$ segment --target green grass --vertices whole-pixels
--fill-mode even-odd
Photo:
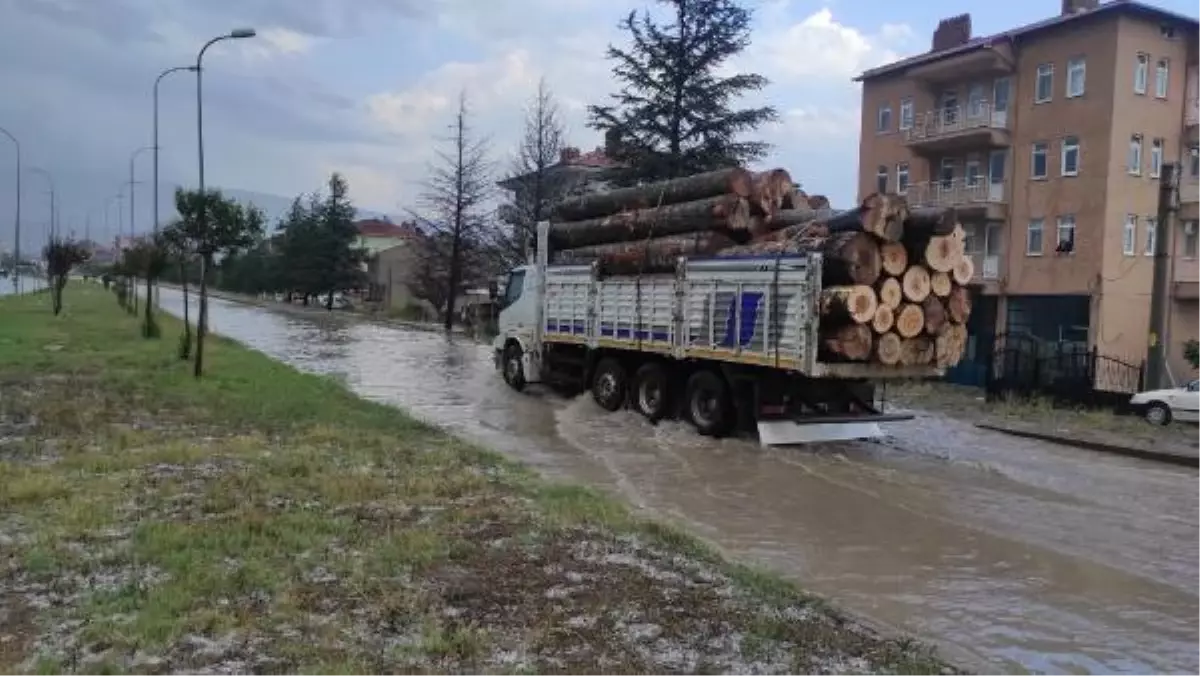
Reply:
[[[138,672],[219,669],[328,673],[490,671],[521,673],[552,671],[936,671],[949,669],[924,645],[877,636],[776,576],[726,561],[704,543],[667,524],[645,522],[616,500],[588,488],[551,483],[496,454],[468,445],[399,411],[358,399],[331,379],[306,375],[218,337],[209,342],[207,376],[194,380],[189,365],[174,357],[180,322],[162,315],[162,340],[141,339],[138,322],[97,286],[70,284],[62,316],[52,317],[45,296],[0,299],[0,529],[12,562],[0,581],[0,671]],[[659,628],[650,638],[629,630],[637,624]]]

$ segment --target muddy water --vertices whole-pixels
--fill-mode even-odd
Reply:
[[[610,489],[650,513],[679,521],[739,557],[768,565],[859,614],[939,643],[976,670],[1115,673],[1198,672],[1197,476],[1196,471],[1000,436],[938,415],[922,414],[914,421],[889,425],[889,440],[766,450],[744,440],[703,440],[675,422],[650,427],[634,414],[603,414],[586,396],[568,402],[547,394],[514,394],[494,375],[488,348],[433,333],[399,330],[340,317],[296,316],[214,300],[211,319],[214,330],[305,370],[335,375],[365,398],[401,405],[417,415],[522,460],[547,473]],[[179,294],[163,290],[162,307],[179,313]]]

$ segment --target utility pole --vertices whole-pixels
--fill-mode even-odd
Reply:
[[[1157,210],[1154,235],[1153,269],[1150,308],[1149,335],[1146,362],[1146,382],[1143,389],[1150,390],[1161,389],[1165,363],[1166,347],[1164,340],[1166,333],[1166,312],[1169,293],[1169,283],[1168,276],[1170,260],[1168,246],[1169,235],[1173,232],[1179,197],[1179,164],[1165,162],[1161,168]]]

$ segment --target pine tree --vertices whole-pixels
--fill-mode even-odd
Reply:
[[[773,107],[733,109],[737,98],[765,87],[768,81],[759,74],[741,74],[721,78],[716,72],[730,58],[745,49],[750,43],[750,12],[732,0],[658,0],[673,9],[673,22],[664,26],[655,22],[647,11],[631,13],[620,23],[633,42],[627,51],[610,45],[606,54],[614,63],[613,74],[623,85],[613,97],[614,105],[589,106],[590,126],[615,141],[617,159],[628,167],[613,180],[625,184],[676,177],[748,162],[763,157],[770,146],[764,142],[739,140],[740,135],[778,118]]]
[[[354,218],[357,212],[350,200],[348,182],[340,175],[334,172],[329,179],[327,196],[317,209],[317,218],[319,225],[322,265],[321,273],[322,285],[321,291],[326,294],[326,308],[332,310],[334,292],[361,287],[365,282],[365,274],[361,266],[365,259],[365,252],[357,246],[358,234],[354,224]]]

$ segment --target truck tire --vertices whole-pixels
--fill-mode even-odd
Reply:
[[[518,344],[514,343],[507,346],[503,353],[501,366],[504,380],[513,390],[520,392],[524,389],[526,382],[523,370],[522,355],[522,349]]]
[[[725,436],[734,424],[734,413],[730,388],[721,376],[711,371],[701,370],[693,374],[689,379],[686,387],[685,406],[688,417],[701,435],[715,437]]]
[[[651,362],[640,367],[634,375],[631,398],[633,406],[648,420],[653,423],[657,422],[667,416],[670,410],[670,386],[667,370],[661,363]]]
[[[596,403],[606,410],[611,411],[617,411],[625,404],[628,385],[628,379],[625,369],[618,360],[610,357],[602,359],[597,365],[593,374],[591,390]]]

